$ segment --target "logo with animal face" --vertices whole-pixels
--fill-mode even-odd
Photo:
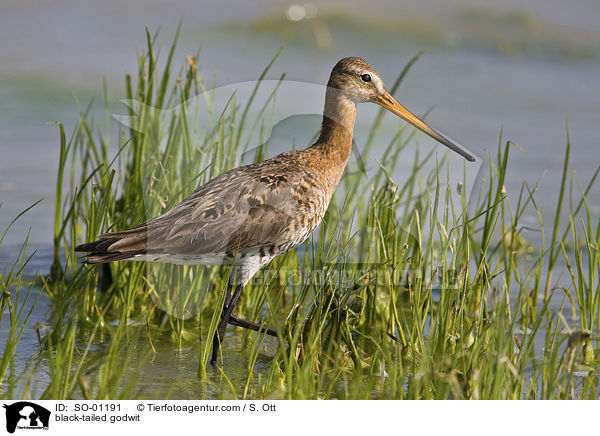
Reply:
[[[31,402],[22,401],[8,405],[4,405],[6,417],[6,428],[9,433],[14,433],[16,429],[48,429],[51,412],[43,407]]]

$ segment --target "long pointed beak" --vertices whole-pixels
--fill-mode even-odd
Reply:
[[[436,140],[465,158],[469,161],[473,162],[477,160],[470,154],[464,150],[457,144],[438,131],[429,126],[401,105],[387,92],[384,94],[377,97],[374,102],[385,108],[419,129]]]

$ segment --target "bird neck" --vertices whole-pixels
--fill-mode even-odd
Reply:
[[[348,159],[352,145],[353,129],[355,121],[356,107],[355,103],[337,89],[329,86],[327,89],[321,130],[320,135],[314,147],[319,147],[329,155],[330,162],[334,162],[344,167]]]

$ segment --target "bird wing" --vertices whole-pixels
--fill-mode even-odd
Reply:
[[[165,214],[129,230],[102,234],[98,243],[104,242],[104,251],[124,253],[169,253],[185,255],[222,254],[233,256],[259,250],[273,251],[282,246],[288,249],[298,244],[316,228],[326,208],[328,202],[318,189],[313,175],[291,161],[286,166],[285,152],[280,159],[276,158],[228,171],[204,184],[191,195]],[[85,250],[85,244],[80,251],[97,251],[98,245],[92,250]]]

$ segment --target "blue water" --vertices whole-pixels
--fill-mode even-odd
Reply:
[[[137,71],[136,56],[145,46],[144,25],[159,29],[163,58],[181,17],[185,17],[175,65],[185,65],[185,55],[194,54],[202,46],[198,63],[200,72],[209,83],[215,75],[217,87],[256,79],[280,46],[285,48],[267,77],[276,80],[285,72],[287,79],[310,84],[324,84],[334,63],[343,56],[361,56],[367,59],[390,86],[404,65],[420,50],[431,51],[416,63],[395,96],[403,104],[418,115],[432,109],[426,120],[479,156],[496,151],[500,132],[524,150],[513,148],[505,189],[514,204],[524,178],[532,186],[540,182],[537,199],[546,222],[553,218],[562,169],[568,121],[572,146],[570,165],[584,185],[600,163],[600,26],[600,9],[596,0],[561,1],[557,0],[507,1],[435,0],[424,5],[418,1],[316,1],[317,17],[294,22],[285,17],[289,3],[272,0],[204,2],[178,0],[166,2],[134,0],[122,4],[114,0],[82,6],[75,0],[36,2],[29,0],[3,0],[0,11],[0,232],[21,211],[39,199],[44,199],[10,230],[0,250],[0,265],[11,263],[28,231],[31,248],[39,251],[27,267],[27,276],[47,272],[50,265],[56,170],[58,158],[58,128],[45,123],[57,120],[63,122],[69,135],[78,119],[73,93],[86,106],[92,98],[101,103],[103,80],[107,82],[108,98],[113,113],[126,113],[119,100],[125,97],[123,74]],[[18,373],[38,347],[33,323],[46,317],[47,301],[42,299],[22,340],[16,364]],[[356,135],[359,148],[375,109],[359,106]],[[593,214],[600,214],[600,187],[596,186],[587,198]],[[537,218],[533,211],[523,217],[523,223],[537,228]],[[296,135],[292,127],[276,138],[285,150],[285,133]],[[434,147],[424,135],[417,136],[421,147]],[[96,120],[103,122],[106,114],[97,109]],[[316,96],[315,107],[322,106],[322,99]],[[525,237],[539,238],[535,231]]]
[[[102,80],[106,79],[111,107],[119,108],[118,100],[124,97],[123,74],[136,71],[135,54],[143,48],[145,23],[155,30],[160,27],[164,52],[180,18],[184,16],[184,27],[176,63],[184,64],[184,54],[194,54],[200,45],[199,71],[208,78],[215,74],[218,86],[256,79],[276,50],[284,45],[283,53],[268,76],[276,79],[285,71],[288,79],[320,84],[325,83],[332,65],[341,57],[349,55],[364,56],[388,83],[393,81],[406,62],[421,49],[432,50],[417,63],[396,95],[399,101],[418,114],[433,108],[427,120],[480,156],[495,151],[501,128],[505,139],[518,143],[526,152],[514,150],[506,187],[513,199],[525,177],[531,185],[542,179],[537,201],[546,217],[552,216],[566,139],[566,123],[568,119],[573,150],[570,164],[584,182],[600,162],[597,150],[600,133],[600,55],[600,30],[596,25],[600,12],[595,1],[558,2],[536,1],[523,5],[515,1],[498,3],[460,1],[428,3],[428,9],[416,1],[396,2],[317,2],[318,17],[297,23],[285,20],[286,4],[269,0],[211,5],[182,0],[170,3],[133,1],[121,6],[115,1],[82,7],[72,0],[40,4],[26,1],[3,2],[0,18],[0,196],[0,229],[27,206],[42,198],[43,202],[27,214],[7,237],[5,243],[20,243],[30,227],[32,243],[45,244],[50,242],[58,143],[57,127],[45,125],[47,121],[61,120],[71,130],[78,116],[72,95],[75,91],[84,105],[92,98],[102,101]],[[599,212],[600,188],[590,194],[594,214]],[[104,121],[104,112],[97,113],[98,121]],[[536,223],[534,214],[525,219]]]

